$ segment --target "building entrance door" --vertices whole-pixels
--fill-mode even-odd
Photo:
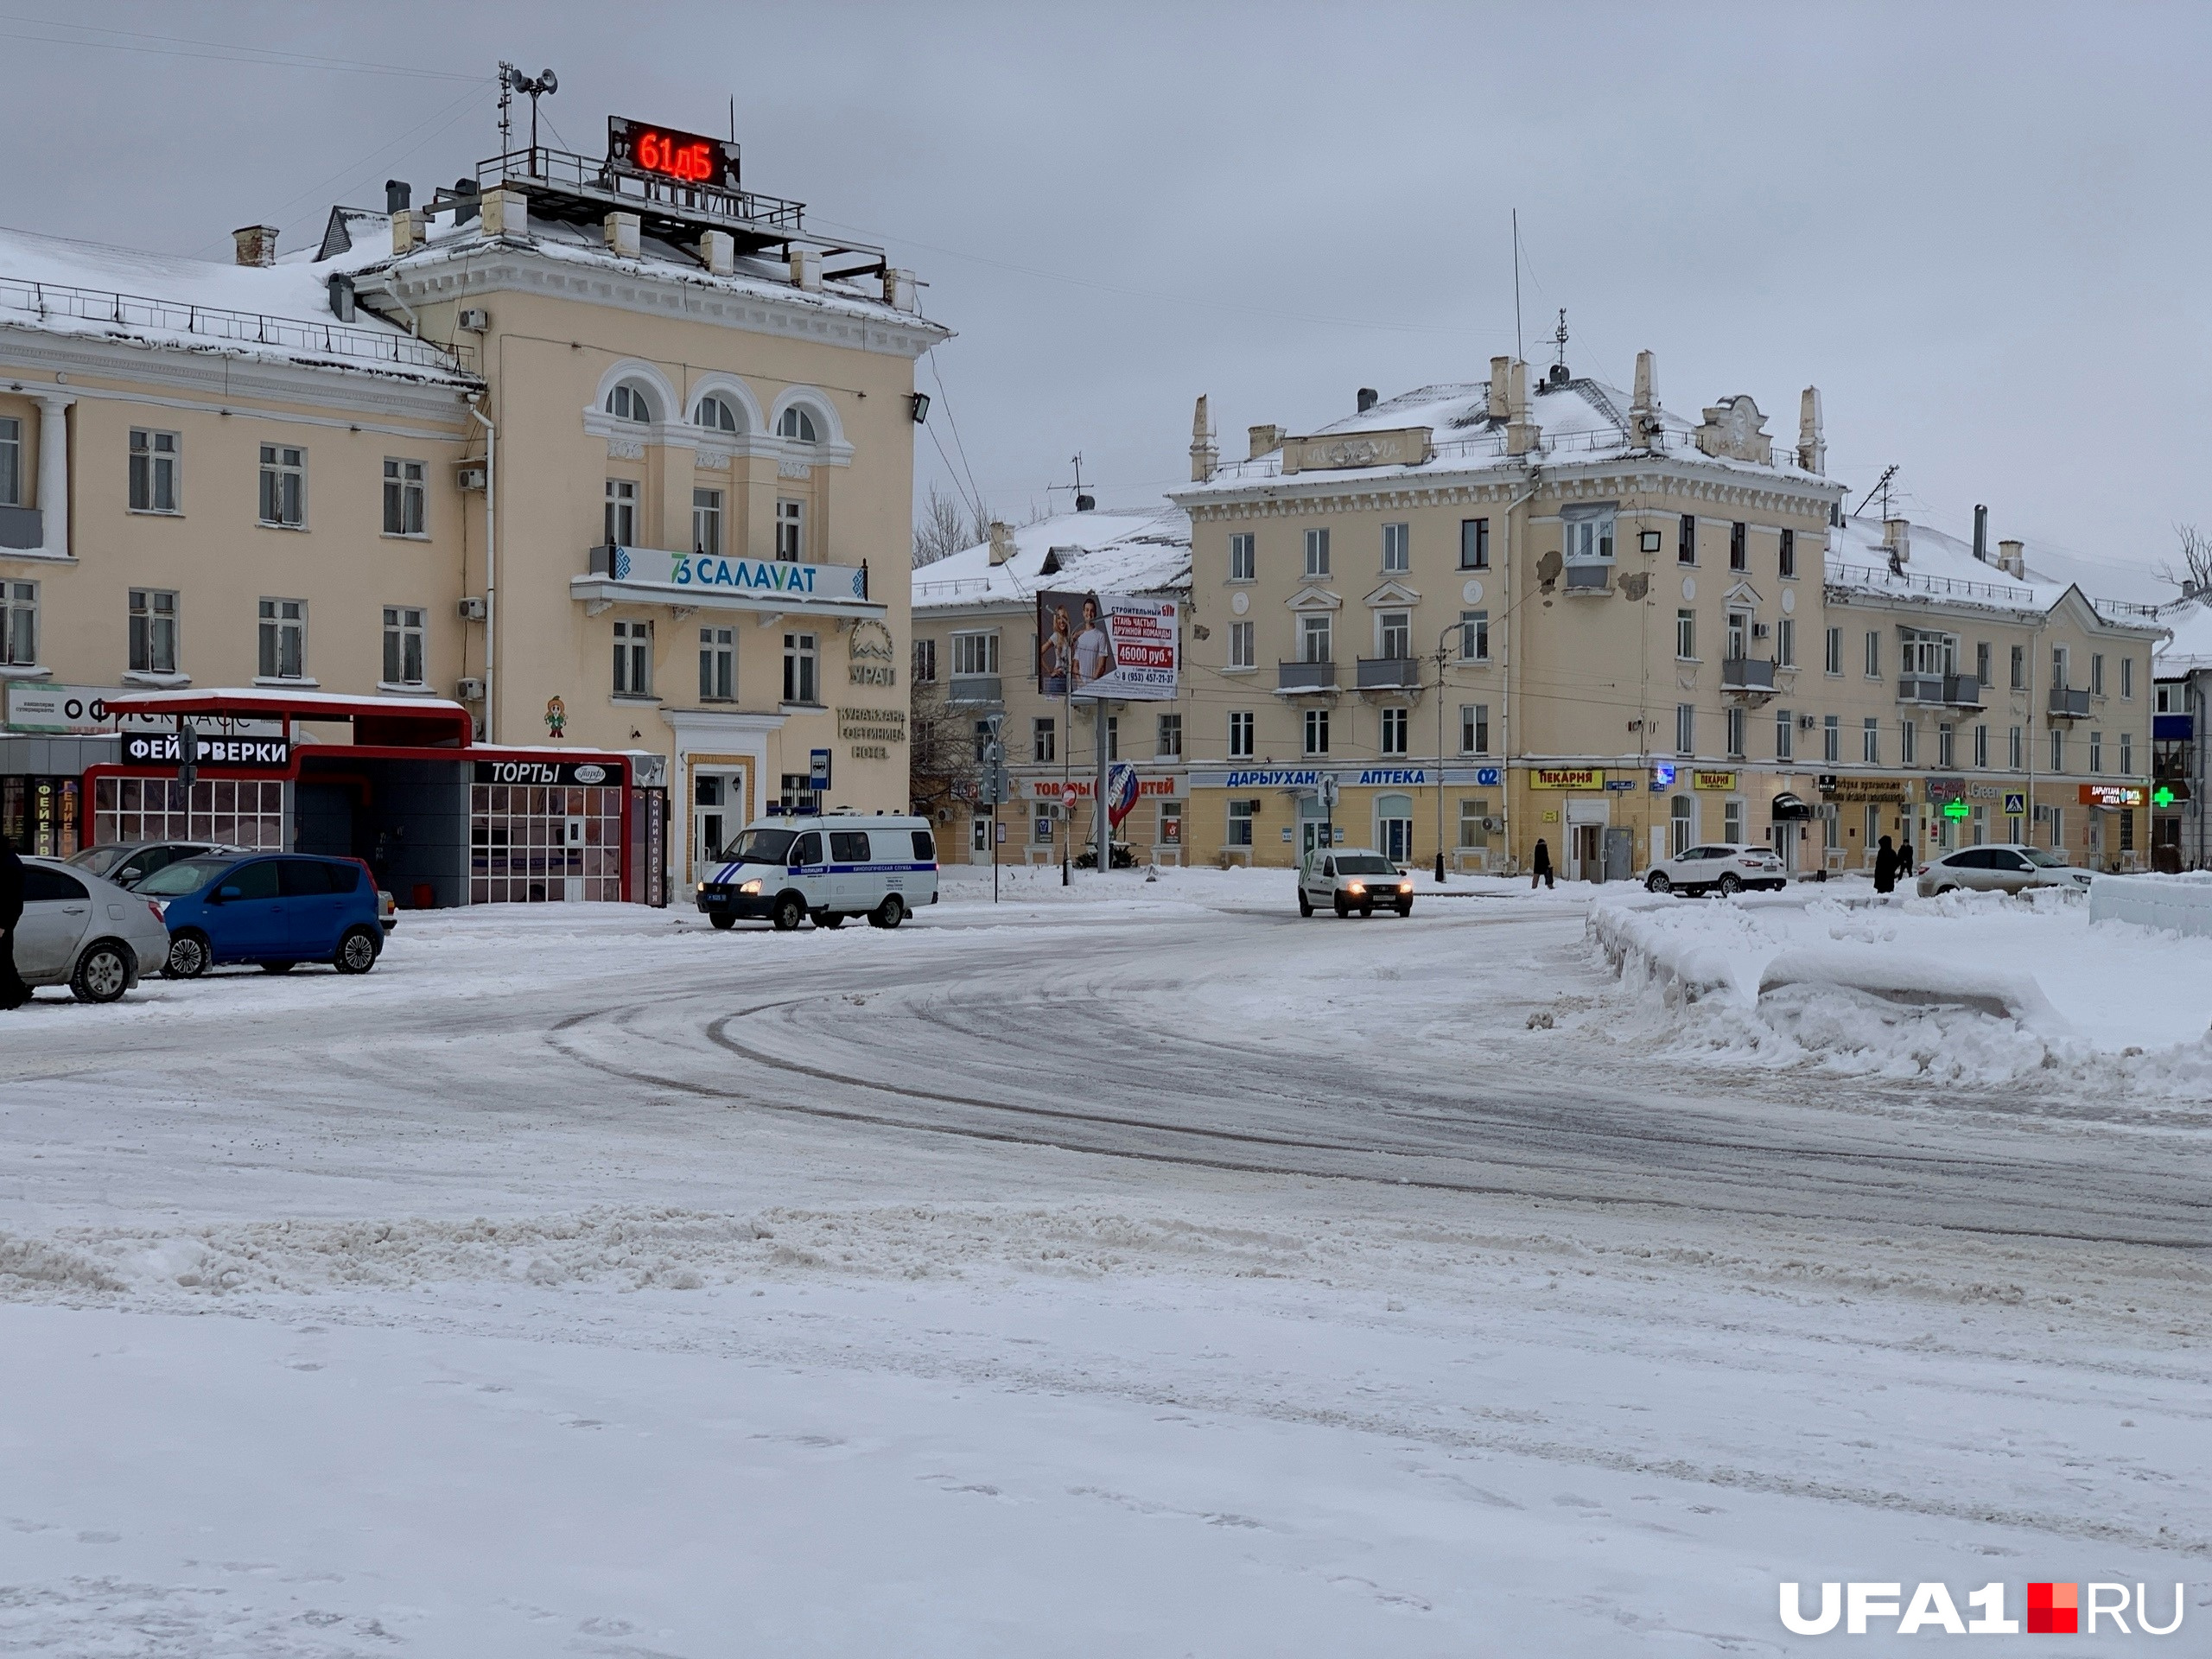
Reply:
[[[724,860],[726,849],[743,829],[743,775],[742,772],[695,769],[692,774],[691,834],[687,853],[693,880],[705,880],[707,874]]]
[[[1413,805],[1410,796],[1393,794],[1378,798],[1376,806],[1376,849],[1394,863],[1404,864],[1412,861]]]
[[[1572,836],[1568,868],[1566,873],[1569,880],[1601,880],[1603,825],[1595,823],[1578,823],[1571,826]]]
[[[1318,849],[1327,844],[1327,822],[1323,804],[1316,797],[1302,797],[1299,804],[1299,861],[1302,869]]]

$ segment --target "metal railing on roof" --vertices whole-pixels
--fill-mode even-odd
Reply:
[[[966,579],[941,579],[914,583],[912,591],[913,598],[950,597],[967,593],[988,593],[993,587],[992,580],[986,578],[969,578]]]
[[[1525,457],[1508,457],[1504,429],[1491,427],[1463,437],[1432,437],[1432,461],[1524,458],[1532,461],[1564,456],[1677,452],[1726,461],[1734,457],[1708,457],[1697,448],[1694,431],[1662,429],[1652,430],[1645,445],[1631,446],[1625,433],[1606,424],[1580,432],[1540,432]],[[1271,454],[1218,467],[1214,480],[1280,476],[1281,454]],[[1776,471],[1800,473],[1794,448],[1774,442],[1765,462],[1755,462]]]
[[[718,221],[753,234],[772,233],[772,240],[804,233],[804,203],[742,189],[721,188],[644,174],[613,166],[604,159],[538,146],[505,153],[477,165],[479,189],[487,191],[512,181],[527,192],[533,188],[601,200],[619,207],[660,212],[687,219]],[[857,252],[860,245],[840,243]]]
[[[265,346],[291,353],[447,372],[471,372],[470,349],[441,346],[416,337],[338,323],[284,318],[111,291],[0,277],[0,311],[29,312],[41,319],[60,316],[123,327],[162,330],[239,344]]]
[[[2138,617],[2149,620],[2158,620],[2163,613],[2163,607],[2155,604],[2092,598],[2089,602],[2099,613],[2108,613],[2121,616]]]
[[[1899,584],[1926,593],[1988,599],[2011,604],[2032,605],[2036,597],[2031,588],[2009,584],[1931,576],[1910,571],[1893,572],[1886,568],[1832,562],[1826,568],[1830,578],[1847,584],[1861,582],[1876,586]]]

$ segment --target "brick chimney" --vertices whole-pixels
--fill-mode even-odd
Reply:
[[[1899,571],[1910,560],[1910,521],[1901,517],[1884,518],[1884,545],[1888,550],[1891,571]]]
[[[1808,386],[1801,395],[1800,428],[1796,454],[1798,464],[1802,469],[1816,475],[1825,475],[1825,445],[1821,397],[1817,388]]]
[[[1508,378],[1507,404],[1509,420],[1506,434],[1506,452],[1509,456],[1521,456],[1540,448],[1541,429],[1529,419],[1526,363],[1516,359],[1510,364]]]
[[[1510,417],[1508,404],[1510,358],[1496,355],[1491,359],[1488,387],[1487,418],[1494,422],[1503,422]]]
[[[2016,579],[2024,580],[2024,543],[2015,539],[2004,539],[1998,543],[1997,567]]]
[[[236,264],[247,267],[273,267],[276,261],[277,227],[257,224],[233,231]]]
[[[1256,461],[1281,448],[1284,435],[1283,430],[1279,425],[1269,423],[1248,427],[1249,459]]]

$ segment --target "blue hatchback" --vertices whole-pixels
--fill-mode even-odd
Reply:
[[[288,855],[238,857],[234,855],[189,858],[170,864],[146,879],[141,895],[161,905],[171,941],[166,974],[192,979],[219,963],[255,963],[271,973],[287,972],[302,962],[327,961],[341,973],[363,974],[374,966],[384,944],[376,885],[366,867],[356,860]]]

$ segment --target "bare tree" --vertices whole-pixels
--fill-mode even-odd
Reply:
[[[2212,537],[2199,531],[2194,524],[2175,525],[2182,565],[2177,570],[2171,562],[2162,562],[2158,568],[2158,576],[2179,588],[2183,598],[2212,598]]]
[[[945,496],[932,481],[922,512],[916,520],[912,563],[918,568],[988,539],[991,515],[980,503],[972,507],[958,498]]]
[[[910,793],[914,812],[929,817],[957,800],[973,800],[977,776],[976,741],[973,721],[951,710],[942,690],[932,686],[915,686],[909,725]]]

